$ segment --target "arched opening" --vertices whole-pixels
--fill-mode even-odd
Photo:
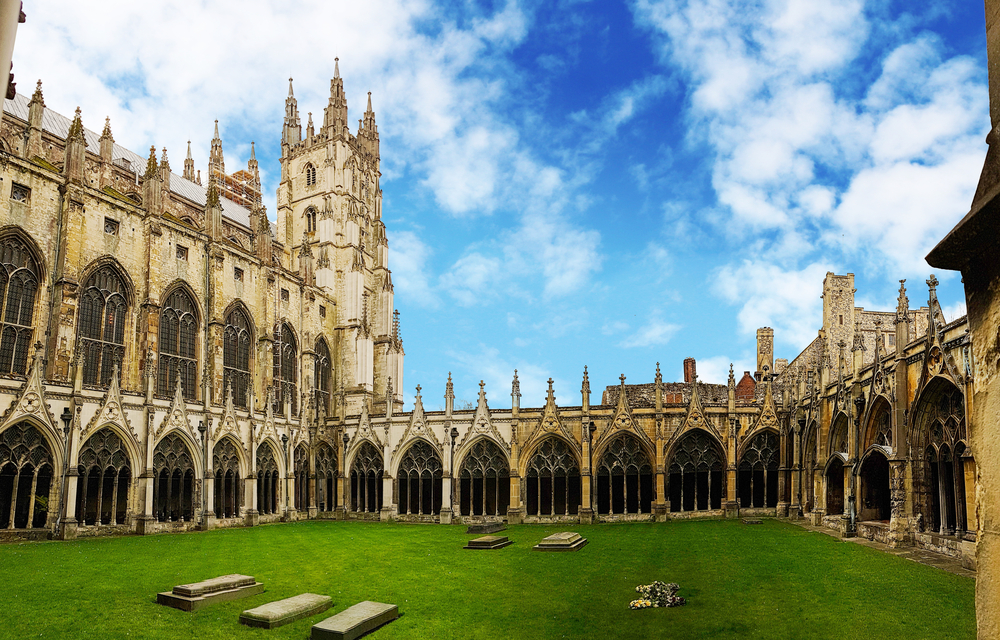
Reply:
[[[556,437],[548,437],[540,443],[527,465],[525,495],[526,513],[530,515],[577,515],[580,501],[580,473],[576,457],[564,441]]]
[[[975,464],[966,446],[965,398],[961,390],[949,380],[939,377],[931,380],[922,392],[915,409],[914,438],[923,445],[923,463],[918,469],[923,481],[917,483],[916,506],[923,516],[925,530],[936,531],[943,535],[963,534],[977,525],[970,521],[969,505],[974,504],[975,484]]]
[[[332,361],[330,352],[325,340],[321,337],[316,340],[314,370],[314,387],[316,395],[316,406],[323,411],[325,415],[329,415],[331,410],[330,403],[332,375]]]
[[[860,469],[861,491],[861,503],[859,517],[861,521],[889,521],[891,514],[890,472],[888,458],[880,450],[875,450],[868,455],[862,464]]]
[[[326,443],[320,443],[316,452],[317,505],[320,512],[331,512],[337,507],[337,480],[338,462],[335,450]]]
[[[40,269],[27,245],[15,235],[8,235],[0,241],[0,305],[0,373],[25,375],[27,371],[27,360],[33,336],[33,315],[40,273]]]
[[[668,466],[667,494],[672,512],[720,509],[725,491],[724,456],[717,442],[705,431],[698,429],[689,432],[681,437],[674,449],[673,457]]]
[[[104,264],[90,276],[79,294],[78,348],[83,352],[83,380],[86,385],[109,386],[116,365],[120,378],[125,349],[124,342],[125,326],[128,309],[125,283],[112,266]]]
[[[844,512],[844,466],[842,461],[839,456],[834,456],[829,465],[826,472],[826,483],[827,487],[826,498],[826,513],[829,515],[842,515]]]
[[[293,416],[298,414],[296,383],[297,379],[297,342],[290,326],[285,322],[275,327],[275,337],[273,367],[274,386],[276,390],[274,398],[274,413],[283,414],[286,401],[290,405],[290,411]]]
[[[426,441],[418,440],[407,451],[400,463],[397,473],[398,493],[397,498],[399,514],[436,515],[440,512],[442,497],[442,473],[443,469],[439,455]]]
[[[652,466],[647,455],[636,438],[629,434],[622,434],[611,441],[602,456],[598,466],[597,501],[598,514],[650,513],[653,497],[653,475]]]
[[[814,475],[816,466],[817,454],[817,429],[815,423],[813,423],[805,440],[805,445],[803,455],[802,482],[803,497],[805,502],[804,509],[807,512],[811,512],[815,506],[815,490]]]
[[[304,444],[300,444],[294,451],[294,472],[295,494],[295,508],[300,511],[306,509],[309,505],[308,493],[309,471],[308,451]]]
[[[215,445],[213,453],[213,467],[215,471],[215,485],[214,489],[215,515],[219,518],[234,518],[240,516],[240,496],[242,492],[240,484],[240,467],[237,446],[230,437],[226,437]]]
[[[157,393],[161,395],[171,395],[179,379],[184,398],[193,402],[196,398],[196,378],[197,372],[196,343],[198,328],[194,302],[185,289],[178,288],[168,297],[160,314],[159,329],[159,360],[157,370]]]
[[[46,526],[49,510],[49,499],[52,488],[53,459],[46,440],[35,426],[23,422],[11,426],[0,435],[0,529],[42,528]]]
[[[250,362],[250,347],[252,340],[251,324],[248,316],[242,308],[237,307],[227,315],[223,338],[224,383],[226,388],[232,391],[234,405],[243,408],[247,408],[249,392],[251,385]]]
[[[257,501],[259,515],[269,515],[278,513],[278,494],[279,477],[278,466],[273,449],[270,444],[264,443],[257,448],[256,457],[257,481]]]
[[[738,498],[743,508],[776,508],[778,495],[777,486],[778,482],[779,450],[780,443],[778,435],[771,431],[763,431],[752,438],[744,450],[738,469]]]
[[[480,438],[472,446],[463,460],[459,477],[458,498],[460,514],[464,516],[476,515],[497,516],[506,515],[510,496],[509,467],[506,456],[497,444],[488,438]]]
[[[360,447],[351,466],[351,502],[349,506],[353,511],[361,513],[375,513],[381,510],[383,502],[382,487],[383,463],[382,454],[371,443],[366,441]]]
[[[77,494],[78,505],[77,512],[80,523],[84,525],[102,524],[107,525],[127,524],[128,514],[128,495],[131,477],[131,468],[126,448],[120,437],[112,429],[105,428],[92,435],[80,450],[78,471],[79,475]]]
[[[175,432],[167,435],[155,446],[153,459],[154,481],[153,509],[155,518],[160,522],[181,521],[193,521],[194,462],[184,439]]]

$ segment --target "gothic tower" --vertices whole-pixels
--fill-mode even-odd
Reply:
[[[316,285],[327,289],[339,300],[336,308],[341,370],[335,373],[339,390],[344,389],[347,414],[359,414],[361,402],[369,402],[374,412],[384,407],[389,392],[398,411],[402,408],[403,351],[393,299],[393,287],[387,261],[388,248],[385,228],[381,218],[382,192],[380,186],[379,136],[369,93],[368,107],[355,136],[349,131],[347,100],[339,70],[339,59],[335,59],[335,69],[321,129],[315,133],[310,122],[303,140],[297,104],[290,81],[282,136],[281,181],[278,191],[278,238],[285,248],[285,264],[301,266],[303,279],[315,278]]]

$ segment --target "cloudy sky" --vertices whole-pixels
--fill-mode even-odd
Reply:
[[[578,404],[582,367],[588,365],[595,398],[623,372],[630,383],[651,382],[659,361],[666,380],[681,379],[683,357],[696,357],[703,381],[724,383],[731,361],[739,372],[752,367],[756,327],[774,326],[777,357],[791,358],[817,334],[825,272],[856,273],[857,305],[892,310],[899,279],[906,277],[912,306],[926,305],[927,252],[968,210],[985,154],[989,126],[983,6],[978,0],[911,2],[888,0],[701,0],[433,2],[429,0],[146,2],[26,1],[27,22],[18,29],[13,68],[22,94],[42,78],[47,106],[68,116],[79,104],[87,127],[98,130],[109,115],[116,141],[136,151],[165,146],[178,173],[190,138],[197,167],[206,168],[213,123],[218,118],[229,171],[240,168],[254,140],[273,219],[283,105],[291,75],[301,113],[321,122],[337,55],[353,119],[360,118],[370,90],[381,136],[385,223],[406,355],[407,398],[419,382],[428,408],[441,406],[447,374],[452,371],[458,402],[473,401],[482,378],[493,406],[509,406],[511,373],[518,368],[524,406],[541,404],[552,376],[559,404]],[[938,272],[947,319],[965,313],[958,274]]]

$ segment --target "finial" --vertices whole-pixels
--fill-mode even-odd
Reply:
[[[251,149],[250,160],[256,160],[255,155],[255,145],[254,141],[251,141]]]
[[[111,137],[110,118],[109,116],[106,116],[106,120],[103,132],[102,133],[102,137]]]
[[[516,398],[520,398],[521,395],[519,389],[519,382],[517,374],[517,369],[515,369],[512,384],[512,397]]]
[[[218,119],[215,120],[214,139],[220,139],[218,124]]]
[[[627,377],[623,374],[621,374],[620,377],[620,381],[622,386],[624,386],[626,378]]]
[[[147,163],[147,169],[146,173],[144,177],[149,178],[155,175],[157,170],[156,156],[155,151],[155,146],[151,145],[150,150],[150,154]]]
[[[934,293],[939,282],[933,273],[930,277],[926,282],[931,292]]]
[[[294,97],[293,94],[293,89],[292,84],[293,80],[291,76],[289,79],[289,90],[288,97]]]
[[[187,159],[194,159],[192,158],[191,147],[191,142],[189,139],[187,142]]]
[[[335,57],[335,67],[334,78],[340,78],[339,65],[339,57]]]
[[[480,388],[480,392],[481,394],[484,390],[485,383],[482,379],[479,384]]]
[[[167,150],[165,146],[162,150],[162,154],[161,161],[163,163],[167,163],[168,161],[167,154]]]
[[[369,90],[368,95],[368,99],[367,110],[368,112],[372,112],[371,93]]]

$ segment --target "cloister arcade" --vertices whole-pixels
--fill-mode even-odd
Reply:
[[[737,470],[737,499],[743,508],[774,508],[778,501],[778,477],[780,446],[778,434],[770,430],[764,430],[752,437],[745,445]]]
[[[575,454],[564,440],[555,436],[549,436],[540,442],[527,465],[525,477],[524,499],[527,516],[576,515],[580,502],[580,468]]]
[[[506,516],[510,501],[509,466],[506,455],[494,441],[488,438],[479,438],[464,456],[459,475],[459,483],[457,489],[457,501],[460,516]]]
[[[671,512],[721,510],[725,488],[725,456],[720,443],[707,432],[699,429],[691,431],[680,438],[673,449],[673,454],[668,468],[667,485],[667,493]]]
[[[596,509],[598,514],[623,514],[652,513],[652,504],[654,500],[654,468],[655,464],[634,435],[624,434],[615,437],[608,445],[602,454],[597,468]]]

